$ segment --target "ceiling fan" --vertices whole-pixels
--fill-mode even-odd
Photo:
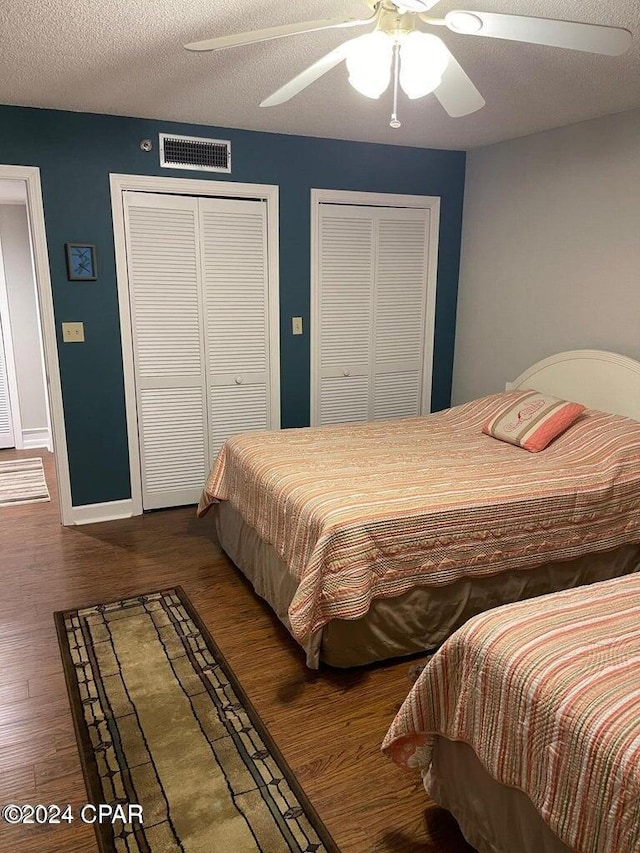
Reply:
[[[485,100],[442,40],[420,27],[442,28],[465,35],[503,39],[614,56],[624,54],[631,45],[632,35],[627,29],[551,19],[474,11],[450,11],[442,18],[432,17],[427,13],[439,0],[365,0],[373,14],[363,19],[330,19],[278,26],[236,35],[217,37],[187,44],[186,49],[193,51],[212,51],[326,29],[374,26],[369,33],[346,41],[311,65],[263,101],[261,107],[276,106],[289,100],[343,61],[347,64],[350,84],[358,91],[369,98],[379,98],[393,80],[393,109],[390,126],[401,127],[397,116],[398,86],[412,100],[433,92],[450,117],[465,116],[483,107]]]

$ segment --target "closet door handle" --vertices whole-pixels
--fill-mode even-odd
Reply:
[[[349,377],[350,375],[350,371],[345,369],[344,371],[343,369],[343,376],[345,377]]]
[[[243,384],[243,380],[242,377],[236,377],[235,379],[235,383],[238,385],[242,385]]]

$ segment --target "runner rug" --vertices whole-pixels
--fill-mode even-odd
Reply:
[[[133,816],[132,823],[95,824],[101,851],[212,853],[276,853],[338,851],[228,665],[180,587],[111,603],[55,614],[56,623],[83,770],[91,803],[123,806],[124,814]],[[130,805],[142,806],[142,822],[136,819]]]
[[[24,458],[0,462],[0,506],[7,505],[14,505],[35,502],[50,501],[50,496],[45,479],[42,458]]]

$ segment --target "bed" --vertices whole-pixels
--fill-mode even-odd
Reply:
[[[398,763],[421,771],[430,797],[454,815],[466,839],[481,853],[637,853],[640,846],[640,574],[636,574],[501,607],[474,617],[455,633],[429,661],[389,729],[381,749]]]
[[[430,416],[340,426],[241,434],[226,441],[207,481],[197,513],[204,516],[211,509],[218,542],[306,652],[307,665],[316,669],[320,661],[343,668],[421,652],[437,646],[470,616],[497,605],[636,571],[640,566],[640,363],[616,354],[585,350],[561,354],[538,363],[507,386],[507,393],[530,388],[590,406],[575,424],[541,453],[529,453],[483,434],[481,426],[503,395],[492,395]]]

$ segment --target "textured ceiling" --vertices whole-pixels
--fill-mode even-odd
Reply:
[[[341,65],[285,105],[259,109],[260,101],[325,53],[362,30],[318,32],[216,52],[195,54],[182,49],[186,42],[274,25],[335,16],[365,17],[370,13],[363,0],[306,0],[294,3],[275,0],[158,0],[4,0],[0,4],[0,103],[161,119],[278,132],[429,147],[467,149],[602,115],[640,107],[640,0],[440,0],[430,13],[439,16],[455,8],[551,17],[626,27],[635,34],[631,50],[623,57],[609,57],[444,32],[444,40],[485,97],[487,105],[477,113],[458,119],[449,118],[432,95],[413,103],[402,99],[399,111],[402,127],[394,131],[388,125],[391,102],[389,91],[378,101],[367,100],[352,89]]]

